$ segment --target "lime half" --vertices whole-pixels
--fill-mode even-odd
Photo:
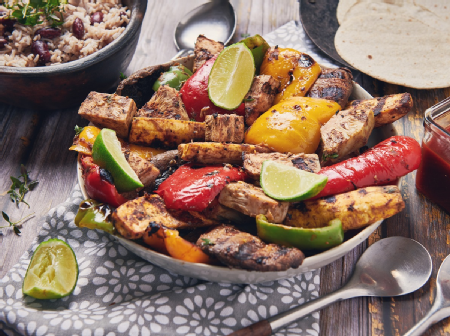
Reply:
[[[263,162],[260,178],[260,184],[264,191],[268,196],[277,200],[286,201],[301,201],[312,197],[318,194],[326,185],[328,178],[325,176],[308,172],[283,164],[268,160]]]
[[[126,159],[121,149],[121,145],[114,130],[103,128],[97,137],[93,145],[92,155],[94,162],[111,173],[116,187],[119,192],[124,192],[131,191],[144,186],[139,179],[137,175],[126,160]]]
[[[23,293],[38,299],[55,299],[64,297],[68,295],[74,290],[78,277],[78,266],[75,254],[69,245],[63,241],[58,239],[50,239],[41,243],[35,251],[30,262],[22,287]]]
[[[229,110],[234,110],[241,104],[245,96],[249,90],[252,84],[255,72],[255,67],[253,55],[249,48],[243,43],[236,43],[224,49],[217,58],[210,73],[208,85],[208,91],[210,100],[217,106]]]

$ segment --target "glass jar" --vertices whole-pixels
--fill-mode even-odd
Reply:
[[[417,173],[416,184],[416,188],[429,199],[443,208],[446,212],[450,213],[450,97],[449,97],[425,111],[424,124],[424,135],[422,145],[422,161]]]

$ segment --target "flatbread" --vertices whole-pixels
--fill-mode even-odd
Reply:
[[[349,18],[341,25],[336,34],[335,41],[336,49],[343,59],[356,68],[377,79],[391,83],[419,89],[442,88],[450,86],[450,49],[450,34],[445,34],[414,18],[408,16],[389,13],[378,14],[374,13]]]
[[[354,6],[357,2],[358,4],[358,0],[340,0],[337,7],[336,14],[339,24],[341,24],[345,21],[345,17],[347,13],[353,5]]]

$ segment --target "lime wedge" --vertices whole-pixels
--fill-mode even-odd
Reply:
[[[33,255],[26,274],[24,280],[22,289],[24,294],[31,296],[38,299],[54,299],[64,297],[68,295],[74,290],[78,277],[78,266],[75,254],[69,245],[63,241],[58,239],[50,239],[43,242],[38,246]]]
[[[119,192],[124,192],[131,191],[144,186],[139,179],[137,175],[126,160],[124,155],[121,150],[121,145],[114,130],[103,128],[97,137],[93,145],[92,155],[94,162],[111,173],[116,187]]]
[[[245,96],[249,90],[252,84],[255,71],[254,59],[251,50],[243,43],[236,43],[224,49],[217,58],[210,73],[208,85],[208,92],[210,100],[217,106],[229,110],[234,110],[241,104]]]
[[[308,172],[273,161],[268,160],[263,162],[260,178],[261,187],[268,196],[277,200],[286,201],[301,201],[312,197],[318,194],[326,185],[328,178],[325,176]]]

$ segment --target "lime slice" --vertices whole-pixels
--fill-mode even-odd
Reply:
[[[318,194],[326,185],[328,177],[308,172],[273,161],[268,160],[263,162],[260,178],[260,184],[264,191],[268,196],[277,200],[286,201],[301,201],[312,197]]]
[[[110,172],[114,180],[114,184],[119,192],[124,192],[131,191],[144,186],[139,179],[137,175],[126,160],[124,155],[121,150],[121,145],[114,130],[103,128],[97,137],[93,145],[92,154],[93,159],[96,164]]]
[[[23,293],[38,299],[54,299],[64,297],[68,295],[74,290],[78,277],[78,266],[75,254],[69,245],[63,241],[58,239],[50,239],[41,243],[35,251],[30,262],[22,287]]]
[[[241,104],[245,96],[249,90],[252,84],[255,71],[254,59],[251,50],[243,43],[237,43],[224,49],[217,58],[210,73],[208,85],[208,92],[210,100],[217,106],[229,110],[234,110]]]

